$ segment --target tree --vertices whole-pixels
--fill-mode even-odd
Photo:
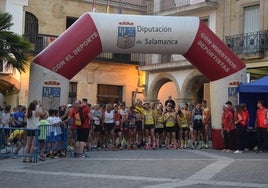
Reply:
[[[30,42],[24,38],[24,37],[7,30],[14,24],[10,22],[12,21],[12,16],[13,15],[11,15],[7,13],[0,13],[0,61],[4,61],[8,64],[6,64],[6,68],[13,68],[13,70],[17,69],[20,73],[26,71],[26,67],[28,67],[29,66],[27,54],[26,52],[31,48],[31,44]]]

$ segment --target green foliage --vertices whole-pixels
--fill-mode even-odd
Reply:
[[[12,17],[13,16],[7,13],[0,13],[0,60],[3,61],[7,61],[7,68],[11,68],[16,69],[21,73],[21,72],[25,72],[27,66],[28,67],[29,66],[27,54],[26,52],[31,48],[31,43],[26,39],[24,37],[14,33],[8,30],[13,24],[12,22],[11,24]]]

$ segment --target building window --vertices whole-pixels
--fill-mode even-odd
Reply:
[[[98,103],[106,104],[109,103],[117,103],[122,101],[123,87],[123,86],[112,85],[98,84],[97,99]]]
[[[171,62],[171,56],[172,58],[171,54],[161,54],[161,63],[167,63]]]
[[[260,13],[259,9],[260,9],[259,5],[253,5],[255,6],[244,7],[244,33],[247,33],[259,31],[259,23]]]
[[[245,55],[246,54],[255,54],[260,53],[263,49],[262,43],[261,40],[261,36],[259,32],[260,25],[259,27],[260,8],[259,5],[253,5],[255,6],[244,7],[244,40],[241,44],[243,47]]]
[[[67,17],[66,20],[66,29],[67,29],[79,18],[71,17]]]
[[[68,102],[69,104],[73,104],[75,101],[76,99],[77,101],[77,82],[70,82],[69,85],[69,91]]]
[[[39,25],[37,17],[33,14],[29,12],[26,12],[25,15],[25,31],[24,29],[25,35],[30,42],[32,43],[36,43],[36,36],[38,33]]]
[[[131,54],[127,54],[113,53],[113,60],[123,62],[121,61],[130,62],[131,60]]]

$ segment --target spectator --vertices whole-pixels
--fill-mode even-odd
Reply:
[[[53,158],[57,156],[56,152],[54,151],[56,147],[57,149],[57,138],[56,140],[57,133],[56,129],[58,121],[56,117],[57,110],[53,109],[49,109],[48,112],[49,113],[47,119],[48,124],[49,122],[49,126],[47,128],[47,147],[50,151],[51,150],[47,155],[46,157],[49,158]]]
[[[67,108],[64,115],[61,117],[63,121],[63,125],[64,123],[67,127],[68,131],[68,136],[67,134],[68,139],[67,148],[68,151],[72,151],[74,150],[74,146],[73,148],[76,138],[76,130],[73,125],[73,120],[74,119],[70,118],[70,114],[73,109],[74,108],[72,104],[68,104],[67,107]],[[66,117],[68,118],[65,118]]]
[[[0,127],[5,128],[9,128],[12,121],[10,120],[12,120],[10,110],[11,110],[11,106],[9,105],[5,105],[4,108],[3,112],[1,113],[0,120]],[[2,133],[0,133],[1,134],[3,135],[3,140],[1,142],[4,144],[1,146],[1,150],[3,147],[3,149],[7,149],[8,138],[10,130],[11,129],[2,129]]]
[[[57,148],[62,148],[64,143],[63,142],[63,122],[60,116],[59,115],[59,110],[55,110],[55,116],[56,128],[55,126],[56,130],[55,128],[56,134],[56,144]],[[57,157],[62,157],[65,155],[62,153],[63,152],[57,149]]]
[[[228,106],[229,112],[230,110],[233,114],[234,116],[235,110],[234,109],[231,101],[227,101],[225,104]]]
[[[40,119],[40,134],[38,138],[39,144],[39,149],[40,151],[39,156],[39,160],[44,161],[46,160],[44,153],[47,148],[46,147],[47,131],[47,127],[49,126],[49,122],[47,121],[47,117],[45,116],[41,116]]]
[[[248,151],[249,149],[248,136],[247,131],[249,124],[250,115],[248,109],[247,110],[247,105],[243,103],[241,104],[242,112],[243,121],[242,124],[246,127],[245,140],[245,151]]]
[[[38,102],[35,100],[29,104],[27,111],[27,134],[26,145],[24,149],[24,154],[26,155],[33,154],[35,145],[36,133],[38,133],[37,129],[39,128],[40,124],[39,120],[40,116],[45,116],[44,110],[40,101]],[[24,156],[23,162],[33,162],[32,157],[29,157],[28,161],[26,156],[25,158]]]
[[[235,136],[235,129],[233,121],[234,117],[233,118],[233,113],[230,108],[231,108],[230,106],[225,104],[223,107],[222,120],[222,129],[224,141],[224,147],[223,151],[228,152],[232,152],[230,151],[234,150]]]
[[[240,105],[242,109],[242,111],[243,123],[241,123],[247,127],[248,127],[248,125],[250,116],[246,105],[246,103],[245,105],[244,103]]]
[[[244,151],[246,142],[246,130],[247,128],[245,123],[243,114],[243,110],[240,104],[235,107],[235,112],[234,123],[236,127],[236,136],[237,150],[233,153],[239,154],[237,153],[242,153]]]
[[[258,108],[256,114],[255,126],[257,135],[257,140],[258,148],[257,153],[261,152],[264,150],[268,143],[267,136],[267,130],[268,126],[267,117],[267,110],[265,106],[264,105],[264,101],[262,100],[258,100],[257,105]]]
[[[68,110],[67,112],[68,107],[70,107],[70,105],[61,105],[59,108],[59,115],[61,119],[63,122],[68,119],[68,112],[67,114]]]
[[[172,96],[168,96],[168,98],[165,102],[165,107],[168,108],[166,107],[170,104],[171,105],[171,109],[175,110],[174,109],[176,104],[174,100],[173,101]]]
[[[13,113],[13,123],[14,121],[13,126],[16,127],[24,127],[26,124],[26,119],[25,112],[26,108],[20,105],[18,105],[17,111]]]

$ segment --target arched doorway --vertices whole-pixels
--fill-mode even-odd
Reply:
[[[40,44],[38,43],[37,42],[37,35],[39,31],[39,27],[38,20],[35,15],[29,12],[26,12],[25,15],[25,34],[24,34],[29,41],[34,44]]]
[[[172,82],[174,85],[175,91],[177,95],[176,96],[177,99],[179,95],[180,97],[180,89],[176,79],[174,76],[168,73],[163,73],[158,75],[157,75],[149,87],[148,91],[148,95],[147,95],[145,100],[150,101],[158,101],[158,95],[161,88],[164,84]],[[166,93],[167,96],[171,94],[170,93]],[[175,99],[175,96],[174,97]]]
[[[175,100],[179,98],[178,93],[176,89],[176,85],[171,81],[170,81],[163,84],[158,93],[158,97],[159,103],[160,101],[163,105],[168,98],[168,96],[170,96]]]
[[[205,84],[209,82],[207,78],[198,71],[196,70],[193,71],[193,72],[188,75],[185,79],[181,88],[181,92],[182,96],[181,97],[183,101],[181,102],[190,102],[194,104],[201,102],[201,100],[205,98],[209,98],[209,92],[207,88],[205,88]],[[209,101],[211,100],[205,99]]]

